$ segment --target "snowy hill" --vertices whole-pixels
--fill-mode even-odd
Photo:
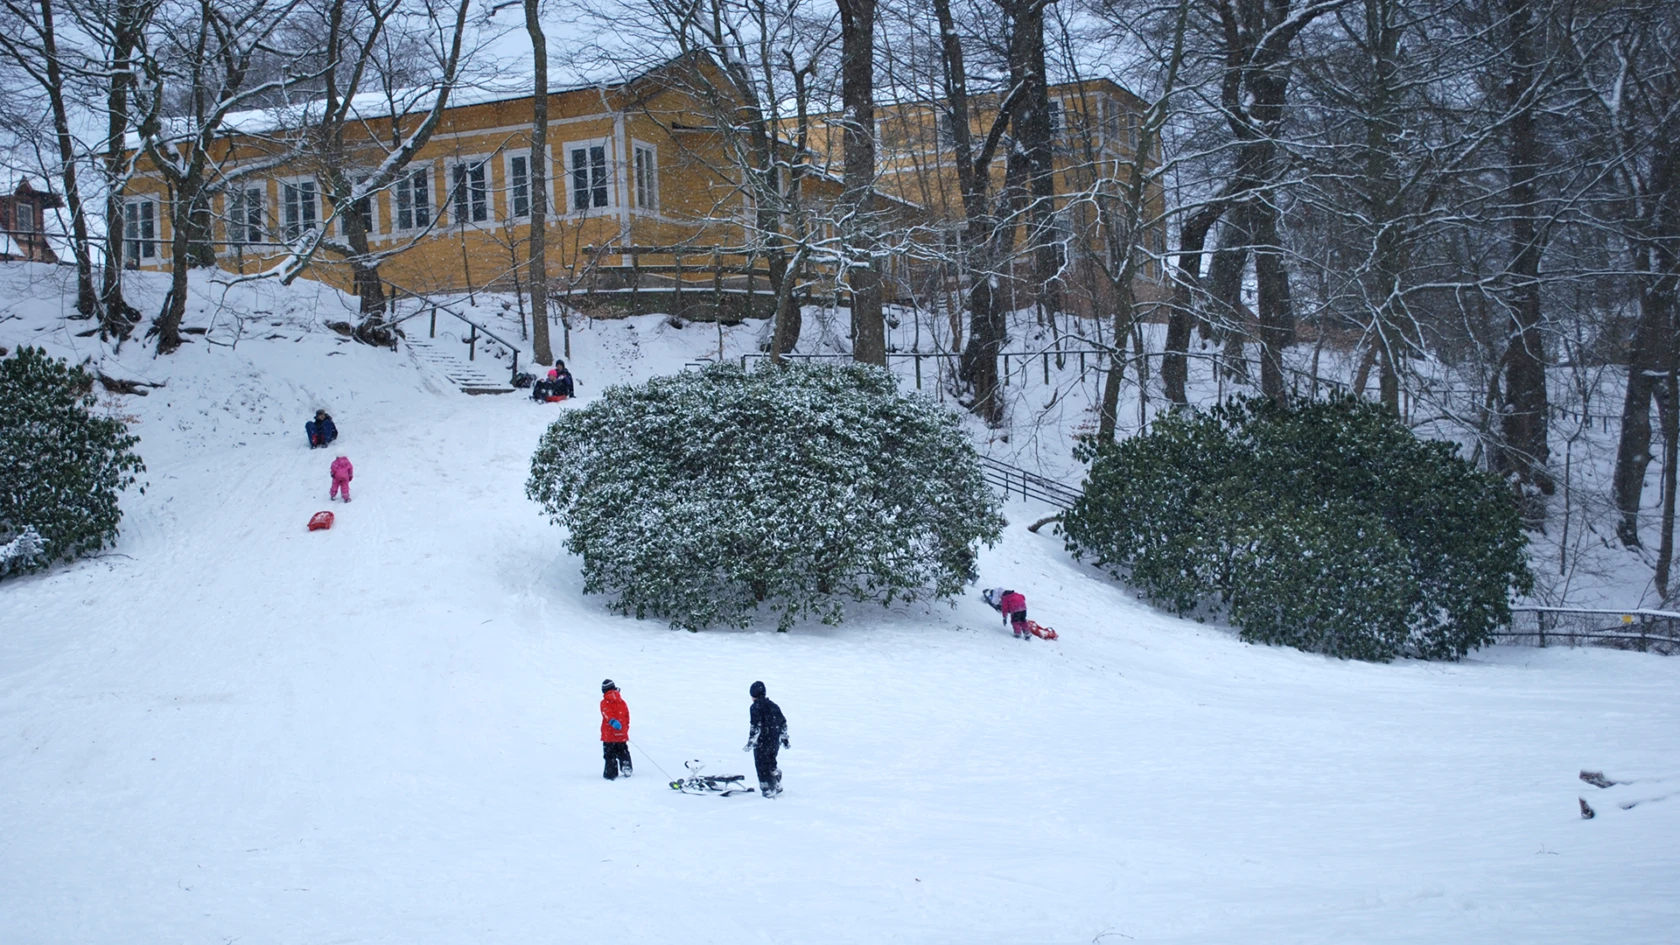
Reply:
[[[166,360],[131,344],[115,355],[61,323],[64,269],[0,267],[0,345],[38,344],[165,387],[109,403],[136,420],[149,488],[130,495],[116,553],[0,586],[0,942],[56,942],[1118,942],[1673,942],[1680,909],[1671,893],[1680,862],[1680,661],[1633,653],[1493,648],[1459,664],[1360,664],[1241,644],[1229,630],[1169,618],[1065,555],[1055,537],[1025,530],[1042,508],[1012,503],[1004,542],[980,556],[981,581],[1016,585],[1061,641],[1016,643],[981,602],[851,610],[844,626],[690,634],[608,614],[522,488],[536,440],[556,409],[515,396],[464,397],[413,356],[346,343],[319,325],[345,316],[349,301],[317,286],[199,288],[187,325],[207,330]],[[571,361],[584,397],[717,351],[713,331],[641,319],[578,328]],[[692,798],[665,787],[690,757],[717,773],[746,773],[747,688],[761,678],[790,719],[783,797]],[[602,781],[596,704],[603,676],[618,681],[632,712],[633,780]],[[327,507],[328,463],[339,452],[355,461],[354,497],[330,532],[305,532],[310,513]],[[316,406],[331,410],[343,435],[332,452],[307,450],[301,425]],[[1633,783],[1600,790],[1576,780],[1584,767]],[[750,350],[758,327],[728,329],[725,352]],[[143,311],[163,286],[135,277]],[[1577,795],[1600,811],[1583,822]]]

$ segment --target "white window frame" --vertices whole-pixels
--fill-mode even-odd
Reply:
[[[266,183],[237,183],[225,196],[227,239],[229,251],[237,251],[245,246],[269,243],[269,225],[271,218],[269,207],[269,191]],[[257,222],[253,232],[251,221],[251,195],[257,195]]]
[[[635,210],[657,215],[660,209],[658,152],[657,145],[631,138],[633,180],[631,194]],[[648,157],[645,168],[643,158],[644,153]]]
[[[528,220],[531,215],[533,201],[530,149],[508,150],[503,156],[503,166],[502,189],[507,220]],[[523,213],[519,212],[515,202],[516,175],[514,171],[514,161],[523,161],[524,165],[523,181],[525,206]]]
[[[426,229],[435,217],[437,210],[434,165],[429,162],[419,166],[410,165],[399,174],[391,190],[390,198],[393,202],[391,233],[410,233]],[[424,207],[418,208],[412,204],[413,182],[417,177],[423,180]],[[406,212],[409,216],[409,222],[405,224],[402,217]]]
[[[282,178],[278,180],[279,221],[278,232],[281,242],[290,243],[302,239],[308,230],[318,230],[322,223],[322,195],[318,180],[310,175]],[[289,190],[295,189],[300,198],[294,203],[289,200]],[[309,204],[305,204],[301,197],[306,189],[310,195]],[[298,212],[299,219],[295,221],[290,217],[294,205]],[[308,221],[302,220],[307,215]]]
[[[493,226],[496,221],[494,201],[495,177],[491,155],[464,155],[448,159],[446,170],[447,201],[451,225],[471,228]],[[482,180],[476,190],[472,185],[469,174],[474,167],[482,171]],[[463,186],[456,183],[457,173],[466,170],[468,175]],[[464,199],[467,207],[466,219],[462,219],[458,211]],[[480,219],[475,215],[481,208],[484,214]]]
[[[612,141],[610,136],[565,142],[562,147],[565,171],[566,215],[584,215],[592,213],[607,213],[615,210],[616,177]],[[576,198],[577,168],[574,163],[574,151],[581,149],[587,153],[592,148],[601,148],[603,162],[597,167],[591,154],[588,169],[588,188],[591,194],[590,207],[578,207]],[[595,203],[593,198],[603,192],[605,196],[605,203]],[[594,174],[598,168],[602,175],[597,179]]]
[[[1049,138],[1053,142],[1061,142],[1068,134],[1067,111],[1064,103],[1060,97],[1050,97],[1048,101],[1047,118]]]
[[[157,259],[159,251],[158,246],[157,224],[160,214],[160,201],[154,196],[129,197],[123,201],[124,261],[126,265],[139,265],[141,260]],[[144,216],[135,210],[142,206],[148,208]]]
[[[376,191],[363,198],[368,206],[366,233],[370,239],[378,238],[382,219],[379,207],[379,195]],[[337,212],[338,220],[337,224],[339,235],[348,237],[348,232],[346,222],[348,213],[340,208]],[[354,185],[360,185],[365,181],[357,180]],[[357,212],[354,207],[348,212]]]

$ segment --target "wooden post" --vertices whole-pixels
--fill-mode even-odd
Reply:
[[[1043,355],[1043,378],[1046,385],[1050,383],[1049,353],[1047,349]]]
[[[1005,353],[1002,357],[1003,365],[1003,385],[1008,387],[1009,381],[1009,356]]]
[[[721,359],[721,323],[723,316],[722,265],[720,249],[714,245],[712,256],[714,308],[714,317],[719,321],[720,352]]]
[[[672,253],[673,257],[675,273],[673,308],[672,314],[681,317],[683,313],[682,299],[684,278],[683,277],[682,258],[679,253]]]
[[[469,323],[471,329],[468,342],[469,350],[469,361],[475,360],[476,348],[476,324]]]
[[[922,390],[922,374],[921,363],[923,355],[919,353],[913,355],[915,372],[916,390]]]
[[[437,309],[435,305],[431,308],[430,315],[430,338],[435,339],[436,335],[436,331]]]

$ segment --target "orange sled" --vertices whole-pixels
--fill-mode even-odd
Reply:
[[[555,395],[553,396],[549,396],[545,398],[545,402],[552,403],[565,402],[568,398],[563,395]]]
[[[1045,627],[1029,619],[1026,623],[1027,630],[1037,637],[1047,640],[1054,640],[1058,639],[1058,635],[1056,631],[1050,628]]]
[[[330,511],[321,511],[316,513],[309,519],[308,526],[308,530],[313,531],[330,529],[334,522],[334,513]]]

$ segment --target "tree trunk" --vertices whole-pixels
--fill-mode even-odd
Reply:
[[[1677,476],[1676,462],[1680,459],[1680,382],[1677,378],[1675,359],[1671,352],[1669,372],[1658,394],[1664,439],[1663,496],[1658,556],[1655,569],[1655,583],[1660,599],[1660,605],[1666,606],[1670,599],[1670,575],[1673,558]]]
[[[101,334],[105,338],[127,339],[141,314],[124,299],[122,277],[125,266],[125,220],[123,192],[129,171],[126,137],[130,123],[130,92],[135,64],[132,58],[140,38],[143,12],[136,0],[119,0],[111,28],[110,84],[106,91],[107,126],[103,152],[106,194],[106,248],[101,290],[102,317]]]
[[[1026,155],[1030,198],[1027,205],[1028,233],[1026,249],[1033,254],[1033,292],[1041,321],[1046,315],[1052,317],[1063,307],[1060,280],[1063,258],[1055,230],[1054,131],[1051,120],[1046,69],[1043,3],[1038,0],[1015,0],[1010,61],[1011,84],[1021,89],[1021,106],[1013,116],[1015,134]],[[1072,117],[1064,111],[1064,123]]]
[[[548,175],[548,111],[549,99],[546,36],[540,22],[540,0],[523,0],[526,26],[533,48],[533,106],[528,178],[530,182],[529,260],[527,278],[531,296],[532,340],[535,362],[545,366],[554,360],[549,334],[546,229],[548,211],[547,181]]]
[[[1515,477],[1528,500],[1525,513],[1532,524],[1544,516],[1543,496],[1552,494],[1555,485],[1548,471],[1548,414],[1539,273],[1542,246],[1537,224],[1538,202],[1536,177],[1541,157],[1536,125],[1537,104],[1532,100],[1539,80],[1530,0],[1504,0],[1510,32],[1510,73],[1505,86],[1510,116],[1508,159],[1512,228],[1511,294],[1508,301],[1509,323],[1500,446],[1495,455],[1495,469]]]
[[[78,180],[74,140],[70,130],[65,102],[62,70],[57,46],[53,4],[52,0],[40,0],[42,19],[42,39],[48,85],[47,89],[54,125],[55,138],[61,164],[61,177],[71,224],[71,248],[76,262],[77,280],[76,310],[81,318],[94,318],[100,313],[100,296],[94,285],[91,246],[85,211]]]
[[[1160,374],[1168,399],[1176,404],[1187,406],[1188,350],[1195,315],[1194,308],[1196,293],[1200,286],[1205,243],[1208,232],[1225,212],[1229,202],[1222,200],[1203,208],[1186,220],[1181,227],[1176,277],[1170,304],[1163,359]]]
[[[847,238],[847,279],[852,292],[852,327],[855,361],[885,366],[886,357],[881,281],[873,258],[876,246],[873,199],[876,153],[873,87],[875,0],[840,0],[842,39],[842,83],[845,210],[849,218],[843,231]]]

